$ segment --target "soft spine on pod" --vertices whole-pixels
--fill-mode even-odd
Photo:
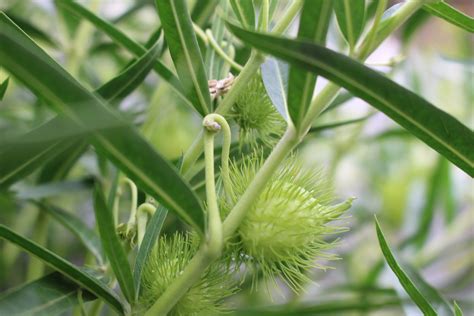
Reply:
[[[323,259],[334,259],[335,255],[330,254],[326,251],[334,245],[336,241],[326,242],[327,235],[343,232],[346,228],[327,224],[337,219],[351,206],[352,198],[339,204],[333,204],[334,196],[330,185],[321,172],[311,173],[305,173],[294,157],[289,157],[284,162],[279,170],[272,178],[262,194],[248,211],[231,244],[234,252],[234,258],[243,263],[252,270],[260,270],[265,278],[275,281],[275,277],[281,277],[290,288],[296,292],[300,291],[305,283],[311,280],[305,275],[310,268],[325,268],[316,261]],[[232,163],[230,177],[233,190],[230,203],[222,199],[223,218],[232,206],[228,204],[236,203],[256,174],[263,162],[263,158],[256,153],[245,158],[239,163]]]

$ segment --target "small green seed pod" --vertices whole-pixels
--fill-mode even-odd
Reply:
[[[326,251],[335,244],[324,240],[328,235],[344,231],[344,228],[327,224],[339,218],[351,205],[352,199],[332,206],[333,196],[331,187],[320,172],[314,173],[304,173],[300,165],[295,162],[295,157],[290,157],[273,177],[263,192],[246,215],[237,232],[236,240],[237,248],[235,258],[243,258],[243,263],[256,270],[261,270],[264,276],[272,280],[276,277],[281,277],[293,291],[298,292],[302,287],[309,280],[305,272],[314,267],[324,268],[318,264],[317,260],[334,258]],[[233,164],[231,168],[231,184],[234,189],[234,193],[231,200],[235,203],[255,176],[264,159],[252,155],[239,164]],[[231,209],[224,206],[223,209]]]
[[[241,145],[246,144],[254,145],[259,141],[266,146],[273,146],[283,133],[285,129],[286,123],[273,105],[265,90],[260,74],[255,74],[249,82],[246,89],[238,96],[230,115],[240,127],[240,132],[239,137]]]
[[[194,255],[199,245],[196,239],[187,234],[176,233],[170,237],[161,237],[153,250],[150,254],[143,271],[140,296],[140,305],[146,310],[159,298],[176,278],[180,275]],[[209,267],[199,281],[191,287],[187,293],[182,297],[168,315],[173,316],[196,315],[215,315],[227,311],[222,300],[234,293],[235,285],[231,275],[225,270],[225,266],[217,262]]]

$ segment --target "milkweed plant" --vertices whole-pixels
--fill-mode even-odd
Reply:
[[[433,0],[402,1],[394,4],[387,0],[167,0],[124,2],[53,0],[38,4],[11,0],[0,6],[0,54],[2,103],[34,103],[28,110],[2,117],[1,128],[10,128],[0,139],[0,185],[4,207],[22,206],[16,218],[36,216],[33,220],[10,221],[8,215],[0,226],[0,236],[4,241],[1,264],[5,273],[0,278],[10,288],[0,295],[0,315],[200,315],[313,315],[365,313],[373,309],[417,307],[424,315],[462,314],[459,304],[445,300],[410,265],[407,269],[393,253],[376,219],[376,234],[384,260],[392,271],[394,290],[383,291],[376,283],[385,263],[370,257],[356,259],[373,268],[364,283],[354,284],[351,290],[360,290],[360,302],[352,304],[352,299],[328,302],[314,295],[307,304],[304,300],[327,272],[342,273],[337,261],[348,246],[344,239],[358,217],[352,206],[362,202],[334,181],[334,167],[361,134],[363,125],[378,111],[402,127],[400,131],[417,138],[438,153],[440,163],[429,185],[434,196],[447,189],[443,174],[452,164],[471,177],[473,173],[473,132],[457,119],[390,78],[410,54],[385,61],[386,73],[365,60],[388,38],[402,33],[407,42],[431,15],[453,24],[461,34],[473,33],[473,19],[446,2]],[[318,140],[321,133],[346,125],[357,126],[350,141],[330,140],[336,151],[333,161],[317,165],[305,163],[305,143]],[[327,124],[319,122],[339,111],[344,102],[358,97],[374,108],[363,117]],[[421,228],[404,240],[398,250],[420,248],[425,243],[432,213],[426,207]],[[36,9],[49,19],[38,22]],[[32,92],[25,98],[19,91],[25,88]],[[412,301],[406,300],[399,290],[403,288]],[[370,174],[371,165],[360,174]],[[19,249],[29,254],[19,258]]]

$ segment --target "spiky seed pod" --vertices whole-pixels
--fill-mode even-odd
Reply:
[[[252,269],[261,270],[266,278],[273,280],[277,277],[281,277],[293,291],[298,292],[309,279],[305,273],[312,268],[325,268],[316,262],[322,259],[334,259],[334,255],[329,254],[327,250],[334,246],[334,242],[325,241],[328,235],[340,232],[346,229],[327,224],[339,218],[351,205],[352,199],[336,205],[331,205],[334,199],[331,187],[321,172],[311,173],[305,173],[300,165],[296,163],[294,157],[290,157],[274,175],[263,192],[246,215],[237,232],[235,245],[237,253],[235,257],[240,259]],[[255,154],[246,158],[239,164],[233,163],[231,169],[231,184],[234,190],[231,200],[235,204],[255,176],[263,162],[262,158]],[[231,209],[229,205],[223,209]]]
[[[176,233],[170,237],[161,237],[150,254],[143,270],[140,297],[140,304],[145,311],[158,299],[176,278],[180,275],[194,255],[198,247],[199,243],[188,234]],[[192,286],[188,292],[182,297],[168,315],[176,316],[189,315],[215,315],[227,311],[222,300],[234,293],[235,287],[231,276],[220,263],[215,263],[210,266],[198,282]]]
[[[267,94],[261,78],[261,74],[256,73],[248,83],[246,88],[243,92],[239,94],[230,115],[240,127],[239,135],[240,145],[248,144],[255,145],[259,139],[265,146],[272,146],[278,140],[285,130],[286,123],[273,105]]]

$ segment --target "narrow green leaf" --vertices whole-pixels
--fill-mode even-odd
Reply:
[[[9,78],[6,78],[0,85],[0,101],[4,99],[3,98],[6,92],[9,82]]]
[[[191,19],[189,15],[185,0],[158,0],[156,4],[169,49],[182,86],[187,93],[186,95],[192,102],[197,111],[203,116],[210,112],[211,106],[211,102],[203,60],[193,28]]]
[[[289,120],[288,113],[287,99],[288,81],[288,65],[282,63],[273,58],[267,58],[265,62],[261,66],[261,70],[262,80],[267,93],[270,99],[277,110],[283,118],[287,121]]]
[[[354,48],[361,34],[365,24],[365,0],[334,0],[334,7],[339,27],[344,37],[348,43],[350,48]]]
[[[303,5],[299,26],[298,34],[297,38],[301,39],[305,39],[324,46],[326,39],[332,9],[333,5],[333,1],[323,0],[318,0],[314,1],[305,1]],[[288,110],[291,118],[295,126],[299,127],[306,113],[312,98],[317,79],[315,74],[293,66],[291,65],[289,75],[288,98]]]
[[[94,207],[97,225],[99,229],[99,232],[104,250],[113,270],[122,291],[129,303],[134,302],[135,298],[135,289],[131,269],[125,252],[119,238],[116,233],[112,211],[112,210],[108,208],[101,190],[99,186],[96,186],[94,193]]]
[[[231,5],[234,13],[241,24],[244,28],[249,29],[255,29],[255,11],[254,6],[252,0],[230,0]]]
[[[47,161],[57,156],[66,149],[71,149],[77,139],[74,135],[66,133],[63,135],[64,139],[51,138],[50,136],[53,131],[57,135],[58,129],[54,128],[61,126],[67,126],[68,121],[62,120],[53,122],[54,124],[43,125],[33,131],[26,134],[7,143],[2,143],[2,150],[0,156],[0,188],[5,188],[15,182],[31,173]]]
[[[310,129],[308,133],[318,133],[340,127],[353,124],[362,122],[366,120],[372,116],[373,115],[368,115],[363,117],[355,119],[332,123],[321,125],[315,126]]]
[[[454,306],[455,316],[463,316],[463,313],[461,309],[455,300],[453,304]]]
[[[100,87],[96,91],[101,97],[112,103],[121,100],[135,90],[144,80],[153,66],[156,60],[159,56],[161,50],[159,42],[156,42],[149,50],[117,76]]]
[[[471,33],[474,33],[474,18],[463,13],[459,11],[444,1],[440,1],[424,5],[423,9],[429,13],[440,18]]]
[[[59,46],[56,40],[55,40],[47,33],[42,30],[37,26],[33,24],[29,21],[8,11],[4,13],[6,13],[12,21],[16,24],[26,33],[31,37],[36,40],[43,41],[41,42],[46,43],[55,48]]]
[[[56,112],[63,113],[72,119],[73,123],[81,129],[88,129],[92,131],[91,141],[98,151],[105,155],[114,163],[133,181],[142,189],[179,216],[186,222],[195,227],[200,234],[203,230],[204,224],[203,210],[200,202],[188,185],[179,175],[175,168],[155,151],[150,144],[145,141],[134,127],[123,119],[118,112],[110,108],[100,99],[88,91],[82,86],[32,41],[3,14],[0,14],[0,41],[6,45],[0,45],[0,63],[28,87],[45,100]]]
[[[87,272],[77,267],[49,250],[38,245],[32,241],[17,234],[4,225],[0,224],[0,237],[18,246],[24,250],[35,256],[79,285],[102,299],[121,315],[127,314],[128,308],[123,304],[118,296],[110,289],[99,280],[94,277]]]
[[[442,186],[443,182],[444,170],[447,166],[447,162],[444,158],[440,156],[431,174],[426,183],[426,195],[424,199],[425,202],[419,217],[419,222],[415,232],[415,234],[411,240],[418,248],[422,247],[428,237],[433,219],[436,206],[440,200],[443,192],[445,188]]]
[[[71,121],[58,116],[40,127],[11,142],[12,144],[5,148],[0,159],[0,187],[6,187],[32,172],[44,163],[50,161],[41,174],[39,180],[41,182],[53,180],[52,176],[59,177],[67,172],[73,163],[80,157],[87,147],[84,138],[90,134],[90,130],[74,127]],[[150,70],[159,52],[159,43],[134,62],[123,72],[99,88],[96,92],[109,101],[116,101],[120,98],[123,98],[141,84]],[[59,136],[57,130],[63,131]]]
[[[134,282],[136,290],[136,294],[138,295],[140,290],[140,285],[142,272],[147,259],[150,253],[156,242],[168,212],[167,209],[162,206],[159,206],[151,218],[147,226],[147,228],[140,247],[137,254],[133,274]]]
[[[84,222],[75,216],[71,213],[64,210],[58,207],[49,204],[43,203],[36,203],[40,208],[40,210],[45,211],[65,227],[79,239],[83,244],[95,257],[98,260],[99,264],[103,264],[105,262],[102,248],[99,237],[95,231],[86,226]]]
[[[49,316],[60,315],[72,307],[78,304],[77,296],[81,287],[66,278],[58,272],[55,272],[34,281],[8,291],[0,296],[0,315]],[[88,292],[83,292],[83,301],[89,301],[95,299],[94,295]]]
[[[404,262],[399,260],[399,264],[402,264],[402,268],[406,273],[409,278],[413,283],[419,290],[420,292],[436,311],[438,316],[449,316],[453,315],[453,310],[449,304],[434,287],[427,283],[414,267]]]
[[[115,42],[129,51],[136,56],[141,56],[146,53],[146,48],[136,42],[110,23],[102,19],[78,3],[71,0],[56,0],[55,2],[58,7],[69,12],[74,15],[85,19],[92,23],[92,24],[105,33]],[[192,107],[193,107],[193,102],[186,97],[185,91],[175,74],[162,63],[156,59],[153,68],[160,77],[171,85],[171,87],[175,90],[185,103]]]
[[[298,40],[292,40],[270,36],[244,30],[232,24],[227,25],[236,36],[255,47],[293,64],[314,72],[340,85],[356,96],[364,100],[384,113],[421,140],[444,156],[468,174],[474,177],[474,152],[471,147],[474,142],[474,133],[452,116],[439,109],[424,99],[375,71],[341,54],[315,44]]]
[[[61,143],[66,142],[70,144],[64,151],[56,155],[46,162],[44,166],[42,167],[39,175],[37,179],[37,183],[42,183],[61,180],[65,178],[68,173],[78,160],[88,148],[89,144],[82,137],[78,139],[71,142],[67,140],[62,140]],[[32,172],[35,169],[31,169]]]
[[[384,235],[376,218],[375,220],[376,229],[378,240],[383,254],[387,263],[396,276],[407,293],[413,301],[420,309],[425,315],[430,315],[435,316],[438,314],[436,312],[430,304],[417,288],[400,266],[393,255],[391,250],[385,239]]]

